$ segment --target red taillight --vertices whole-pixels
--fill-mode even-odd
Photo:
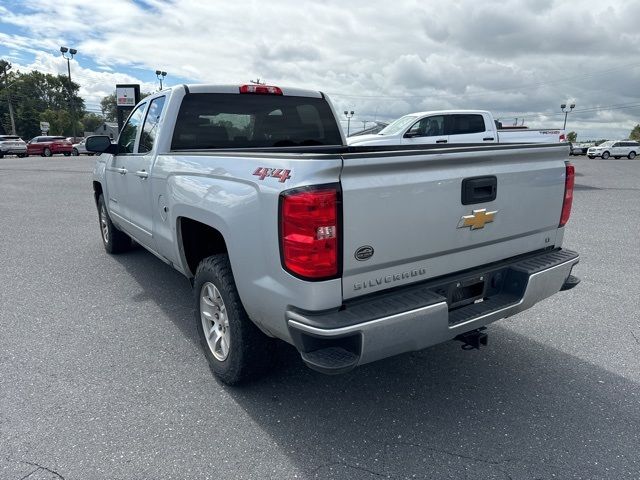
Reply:
[[[283,95],[282,91],[279,87],[255,84],[250,84],[248,85],[243,85],[239,87],[240,94],[241,93],[268,94],[275,95]]]
[[[563,227],[568,221],[570,217],[572,205],[574,187],[575,177],[575,170],[574,165],[570,164],[566,164],[565,190],[564,197],[561,216],[560,220],[559,227]]]
[[[281,254],[284,268],[291,273],[304,279],[315,280],[326,279],[337,276],[339,272],[339,227],[338,220],[339,198],[338,189],[334,187],[315,187],[315,188],[286,192],[281,196],[280,205],[280,232]]]
[[[566,142],[566,138],[565,134],[560,134],[559,141],[560,142]]]

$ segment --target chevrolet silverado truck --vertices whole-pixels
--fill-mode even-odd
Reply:
[[[348,147],[330,101],[322,92],[254,84],[230,86],[201,85],[177,86],[145,98],[132,111],[115,144],[106,135],[87,138],[86,149],[99,154],[93,174],[93,189],[105,251],[114,254],[128,250],[134,241],[189,278],[193,284],[195,319],[203,349],[213,371],[224,383],[233,384],[266,371],[280,340],[293,344],[309,367],[324,373],[339,373],[367,363],[457,338],[466,349],[486,344],[485,325],[513,315],[562,290],[570,289],[580,281],[571,274],[579,254],[561,247],[572,204],[574,169],[566,160],[569,145],[490,144],[372,147]]]
[[[462,143],[557,143],[566,141],[565,131],[561,129],[530,129],[524,126],[510,127],[503,127],[501,123],[495,120],[491,112],[479,110],[445,110],[413,113],[404,116],[396,120],[376,134],[354,136],[348,138],[348,145],[372,146],[377,145],[410,145]]]

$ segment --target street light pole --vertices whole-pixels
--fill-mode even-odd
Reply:
[[[567,118],[568,113],[572,111],[575,107],[575,104],[573,104],[569,105],[569,110],[566,110],[567,105],[565,104],[561,104],[561,111],[565,113],[564,121],[563,130],[566,130],[566,126]]]
[[[75,140],[76,134],[76,124],[75,105],[73,100],[72,91],[72,84],[70,68],[70,60],[74,58],[74,56],[77,52],[77,50],[72,48],[71,49],[63,46],[59,48],[63,58],[67,59],[68,71],[68,80],[69,84],[68,86],[69,102],[71,111],[72,123],[72,133]]]
[[[163,80],[165,76],[166,78],[167,72],[158,70],[156,70],[155,73],[159,81],[160,86],[160,90],[162,90],[163,86]]]
[[[347,137],[349,136],[350,130],[350,121],[351,119],[354,115],[354,111],[346,111],[345,109],[344,114],[348,121]]]
[[[16,130],[14,113],[11,98],[10,86],[8,82],[8,77],[7,71],[11,69],[12,65],[8,62],[4,60],[0,60],[0,68],[2,71],[5,82],[5,88],[7,92],[7,96],[8,106],[10,117],[12,131],[12,135],[16,136]]]

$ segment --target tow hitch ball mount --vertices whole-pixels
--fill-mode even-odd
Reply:
[[[459,335],[454,339],[463,343],[462,348],[464,350],[480,349],[480,346],[487,346],[488,340],[488,334],[483,332],[487,328],[483,327],[478,329],[467,332]]]

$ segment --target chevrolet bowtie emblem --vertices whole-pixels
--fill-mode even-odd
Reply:
[[[497,211],[493,211],[489,212],[485,209],[480,209],[478,210],[473,210],[472,215],[462,216],[458,224],[457,228],[463,228],[470,227],[471,230],[480,229],[484,228],[485,224],[493,222]]]

